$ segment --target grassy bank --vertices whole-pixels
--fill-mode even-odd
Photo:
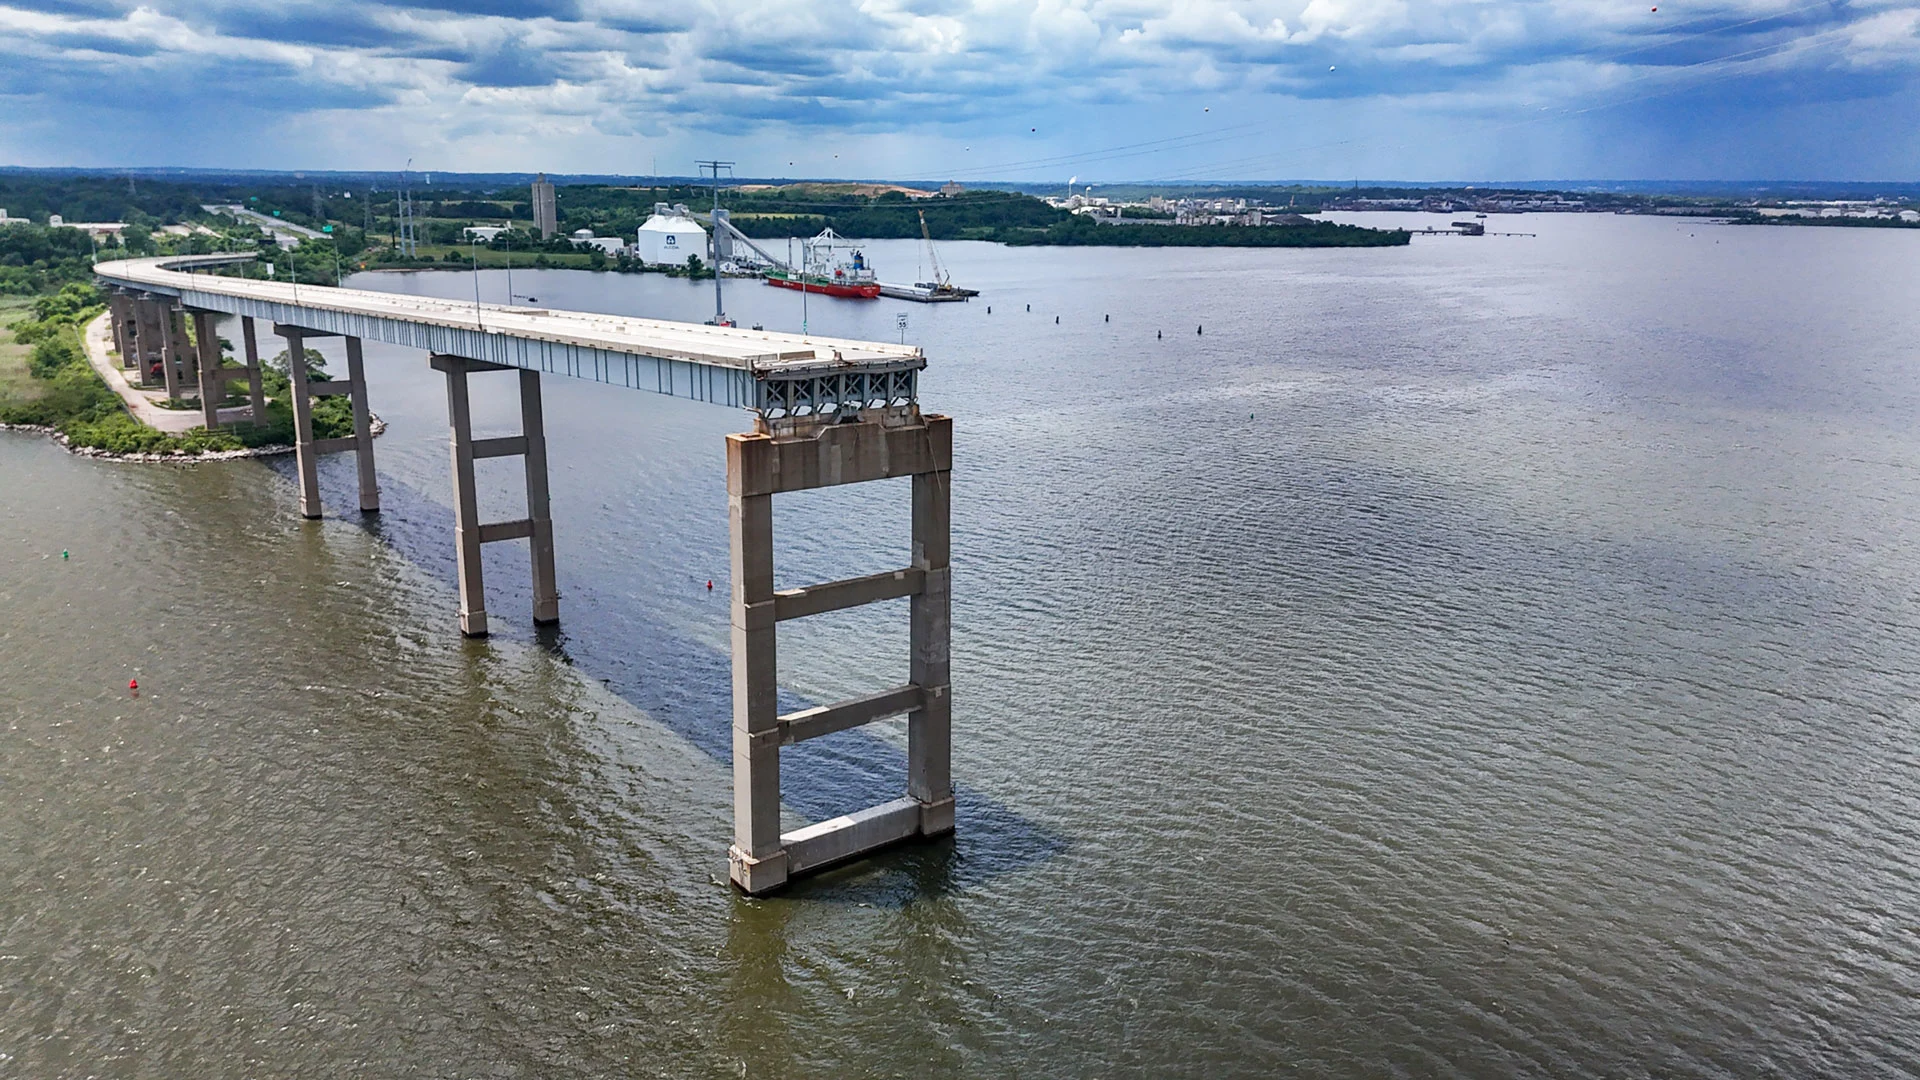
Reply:
[[[70,446],[120,453],[201,454],[292,442],[292,417],[285,400],[286,375],[271,371],[263,381],[276,399],[269,402],[267,421],[216,432],[199,427],[177,435],[160,432],[134,419],[114,392],[86,360],[83,328],[104,309],[95,290],[88,285],[68,285],[58,293],[37,297],[26,303],[9,303],[0,313],[13,313],[6,344],[0,346],[0,423],[49,427],[65,435]],[[314,423],[316,437],[335,437],[352,432],[351,405],[344,395],[316,399]],[[320,355],[309,349],[310,362]]]
[[[31,346],[16,341],[12,334],[0,335],[0,409],[10,402],[30,400],[39,396],[40,389],[31,378],[28,367]],[[0,295],[0,326],[7,326],[31,313],[32,297]]]

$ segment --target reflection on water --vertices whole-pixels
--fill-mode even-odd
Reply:
[[[541,1076],[1506,1074],[1881,1075],[1920,1072],[1914,630],[1916,238],[1854,230],[1706,228],[1640,218],[1530,218],[1538,239],[1428,237],[1401,251],[1032,251],[949,244],[955,278],[987,293],[971,305],[810,303],[819,331],[890,339],[900,309],[933,356],[923,398],[955,418],[955,668],[959,832],[748,901],[722,886],[729,821],[723,434],[744,424],[728,411],[551,377],[546,384],[564,622],[536,635],[520,545],[485,552],[495,638],[467,643],[455,634],[443,388],[417,352],[368,346],[385,512],[356,515],[351,461],[323,462],[326,522],[299,522],[282,462],[155,468],[80,461],[33,437],[0,435],[0,1055],[0,1074]],[[783,587],[897,566],[908,543],[904,484],[789,496],[775,520]],[[904,604],[782,625],[781,683],[791,702],[835,700],[900,682],[906,664]],[[890,797],[902,783],[898,724],[842,734],[789,751],[786,794],[796,823]],[[525,271],[515,286],[557,306],[702,318],[709,287],[664,279]],[[798,325],[797,295],[739,283],[727,304],[746,324]],[[512,382],[474,379],[476,428],[507,434],[517,421]],[[515,462],[482,462],[483,514],[516,517]],[[365,275],[378,288],[471,296],[467,275]],[[868,247],[885,278],[914,258],[912,243]]]

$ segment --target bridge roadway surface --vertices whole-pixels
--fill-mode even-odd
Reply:
[[[873,405],[907,405],[917,400],[917,374],[927,363],[920,347],[586,312],[473,303],[430,297],[197,273],[247,262],[252,255],[219,254],[122,260],[96,264],[93,271],[102,281],[135,292],[174,297],[189,308],[264,319],[278,324],[381,341],[529,370],[567,375],[695,400],[755,410],[766,416],[792,416]]]

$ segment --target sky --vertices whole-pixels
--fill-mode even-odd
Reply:
[[[740,176],[1111,182],[1261,180],[1719,179],[1908,180],[1920,178],[1920,0],[1394,0],[417,0],[0,0],[0,165],[380,169],[692,175],[696,158],[732,159]]]

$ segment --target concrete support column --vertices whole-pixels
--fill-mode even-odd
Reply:
[[[488,632],[484,596],[481,549],[485,543],[525,538],[529,541],[534,599],[534,622],[543,624],[558,622],[559,610],[543,414],[538,371],[519,370],[523,429],[522,435],[480,439],[473,438],[468,381],[473,372],[516,370],[508,366],[449,355],[434,355],[430,364],[447,375],[448,385],[451,460],[454,483],[456,550],[459,578],[461,630],[469,636],[483,636]],[[485,524],[479,520],[474,462],[478,459],[517,455],[524,456],[528,516],[517,520]]]
[[[371,421],[360,337],[347,336],[345,340],[347,356],[356,455],[358,467],[359,495],[360,510],[364,513],[379,512],[379,491],[374,459]]]
[[[457,357],[435,357],[436,363],[446,374],[448,394],[450,431],[450,452],[454,487],[455,533],[459,597],[459,623],[462,634],[471,637],[482,637],[488,634],[481,554],[482,543],[477,502],[467,363]]]
[[[197,393],[198,383],[198,362],[193,344],[187,332],[185,310],[176,301],[168,305],[168,338],[173,350],[174,375],[179,392],[174,397],[184,397],[191,390]]]
[[[735,840],[730,853],[731,879],[748,893],[767,893],[791,879],[910,838],[943,835],[954,830],[949,642],[951,422],[945,417],[908,410],[871,410],[853,418],[803,417],[761,421],[758,432],[728,436],[728,483],[732,572]],[[862,577],[773,591],[771,500],[776,494],[910,476],[912,483],[912,564]],[[878,692],[780,715],[777,711],[777,623],[902,597],[910,599],[910,682]],[[904,714],[908,717],[907,791],[899,798],[784,833],[780,832],[780,747]]]
[[[733,689],[733,752],[735,839],[730,854],[731,878],[744,890],[757,894],[781,886],[788,878],[788,864],[780,829],[780,721],[777,705],[777,669],[772,535],[773,441],[758,434],[728,436],[727,448],[731,575],[731,642]]]
[[[275,331],[286,339],[289,359],[288,370],[295,435],[296,462],[299,485],[299,508],[302,516],[309,519],[318,519],[323,515],[317,475],[317,449],[314,444],[311,397],[305,353],[305,335],[300,328],[280,326]]]
[[[253,317],[244,315],[241,320],[244,341],[245,359],[248,371],[249,394],[252,410],[252,420],[257,425],[266,424],[267,417],[262,378],[262,372]]]
[[[156,342],[160,356],[163,381],[169,400],[178,400],[182,395],[183,387],[178,373],[184,336],[174,324],[177,313],[170,305],[155,301],[157,332]]]
[[[528,515],[531,528],[529,544],[533,590],[533,619],[536,624],[550,624],[558,621],[559,616],[554,544],[549,492],[549,477],[544,434],[543,407],[539,372],[523,369],[519,373]]]
[[[214,314],[196,310],[193,314],[196,343],[198,378],[204,426],[210,431],[219,427],[218,408],[226,393],[226,384],[219,376],[221,358]]]
[[[109,317],[112,328],[112,339],[122,367],[129,368],[137,366],[137,357],[132,356],[133,338],[130,325],[133,315],[132,299],[123,291],[117,289],[109,296]]]
[[[910,681],[923,689],[922,705],[908,713],[907,787],[909,796],[921,804],[921,833],[928,836],[953,830],[954,821],[951,764],[950,631],[950,469],[916,473],[912,479],[912,565],[926,574],[922,591],[910,597]],[[929,421],[930,438],[936,430],[950,442],[950,425],[941,418],[939,424]],[[949,454],[928,456],[934,460],[951,461]]]
[[[143,387],[152,385],[154,367],[163,363],[162,335],[162,315],[158,301],[150,296],[141,296],[133,300],[133,317],[135,336],[133,346],[140,383]]]

